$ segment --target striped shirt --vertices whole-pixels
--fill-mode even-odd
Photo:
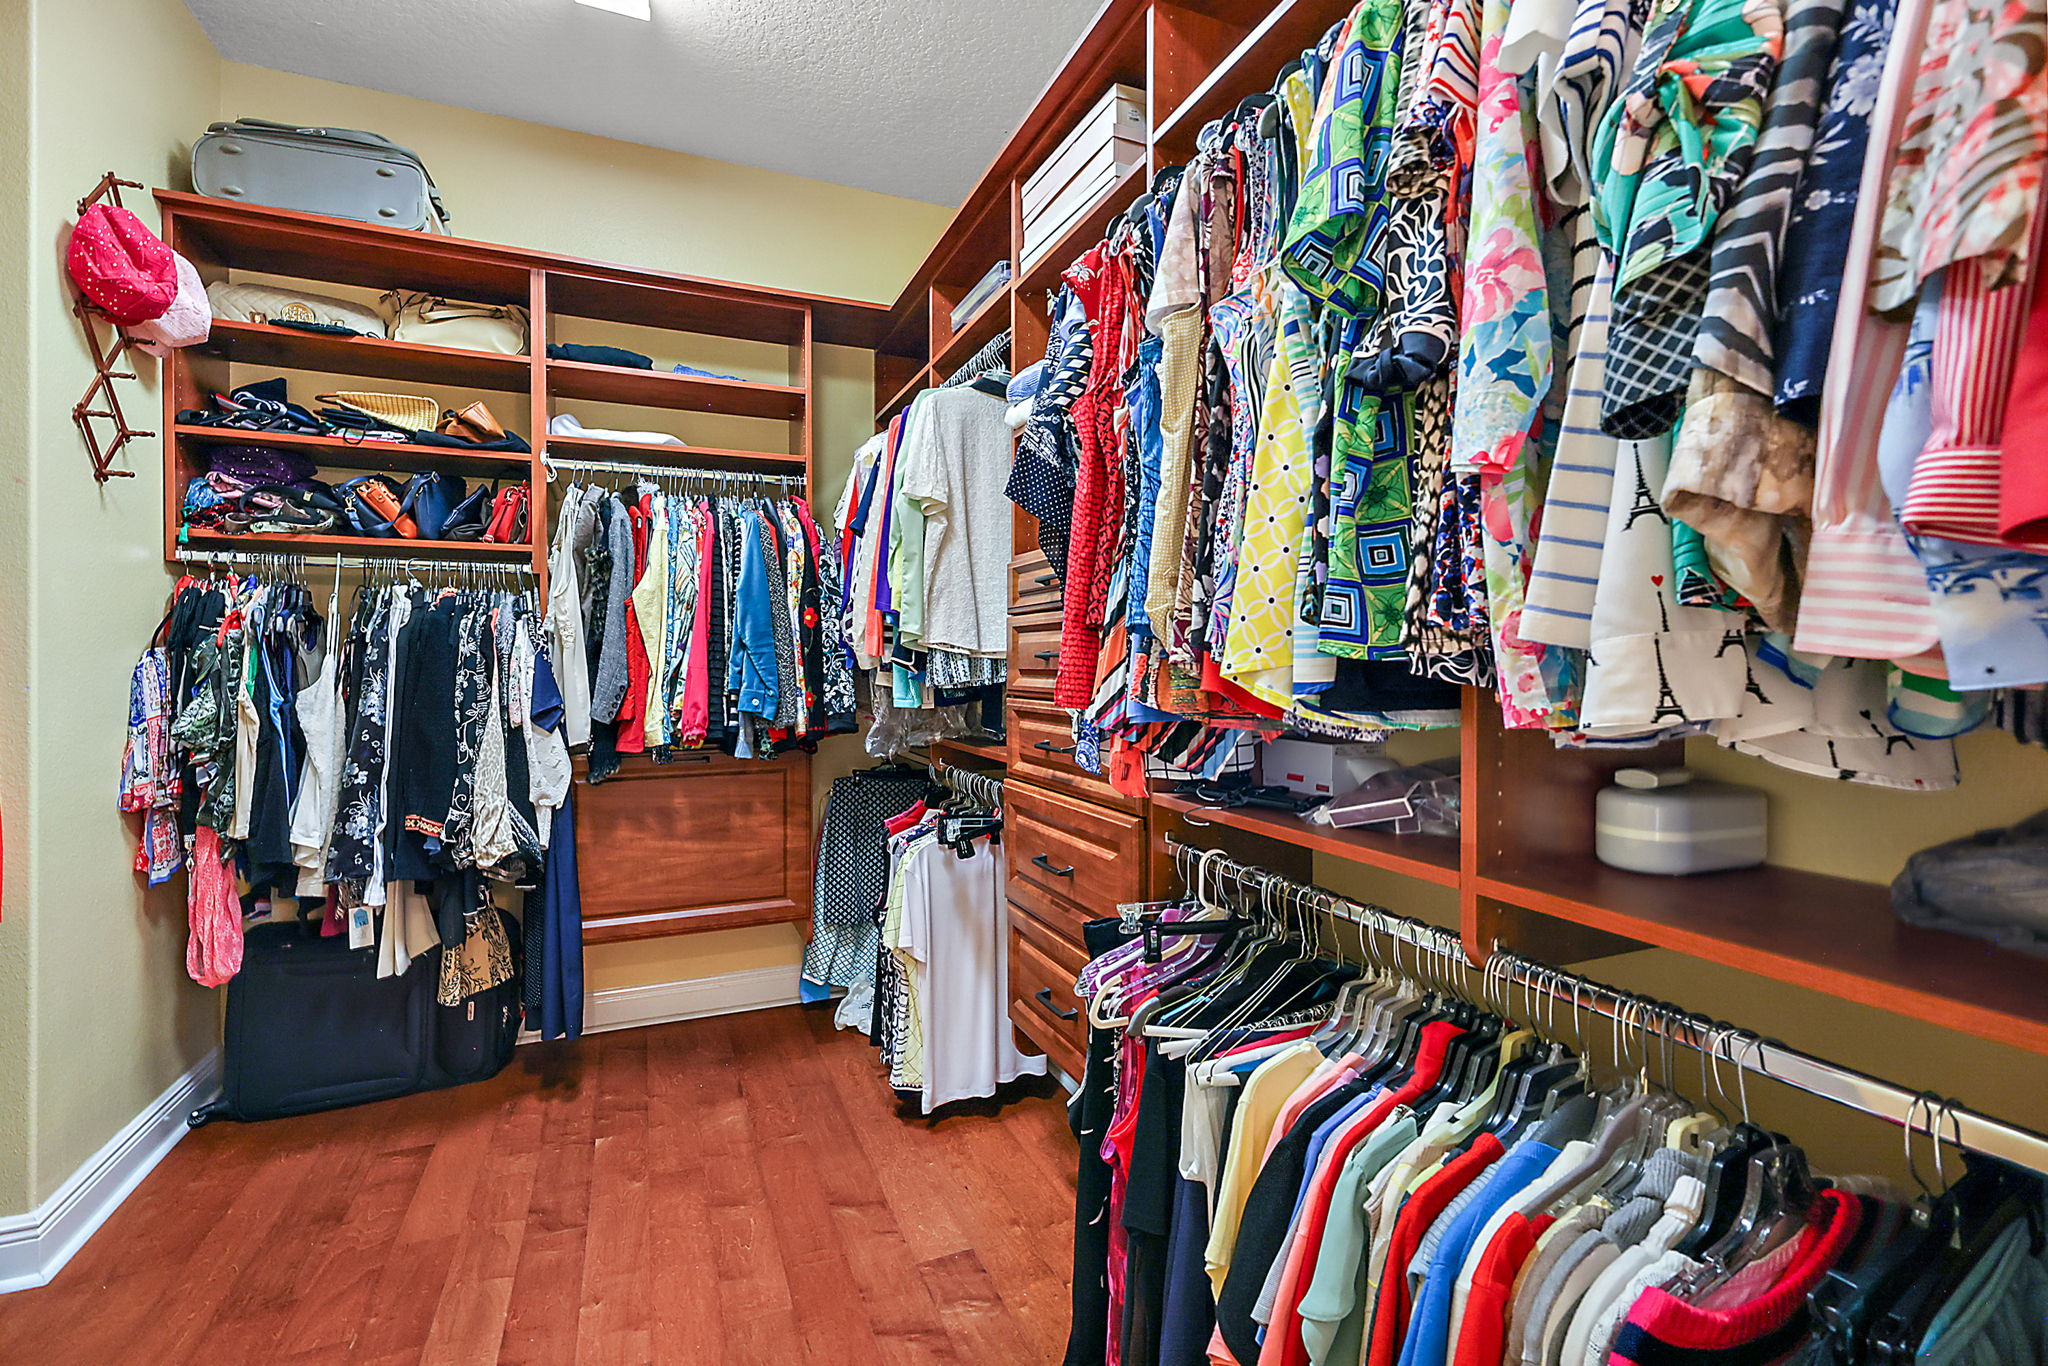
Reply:
[[[1814,525],[1795,640],[1796,648],[1807,653],[1884,658],[1912,656],[1934,649],[1937,638],[1926,578],[1894,520],[1880,483],[1876,453],[1886,402],[1903,353],[1908,324],[1872,315],[1867,308],[1886,170],[1901,133],[1932,0],[1901,0],[1871,128],[1823,392],[1815,465]]]

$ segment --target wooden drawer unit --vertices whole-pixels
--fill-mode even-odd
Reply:
[[[809,760],[800,753],[767,763],[706,754],[663,766],[633,755],[612,779],[576,789],[576,837],[585,943],[596,943],[777,922],[807,923],[811,919],[812,847]]]
[[[1058,616],[1046,617],[1013,615],[1010,619],[1009,668],[1008,694],[1022,698],[1050,702],[1054,691],[1061,637],[1060,622]]]
[[[1062,606],[1062,592],[1060,580],[1053,572],[1043,552],[1034,548],[1013,556],[1010,565],[1010,610],[1014,613],[1047,613],[1057,616]]]
[[[1068,792],[1094,803],[1126,810],[1137,810],[1138,801],[1116,792],[1106,781],[1079,768],[1074,761],[1072,727],[1067,712],[1020,698],[1010,704],[1008,719],[1008,775],[1047,788]]]
[[[1148,862],[1147,828],[1142,817],[1018,782],[1013,776],[1006,786],[1005,840],[1007,853],[1009,896],[1052,923],[1111,915],[1118,904],[1142,899]]]
[[[1088,1024],[1072,986],[1086,958],[1077,950],[1014,926],[1009,939],[1009,1017],[1014,1027],[1057,1067],[1077,1079],[1084,1068]],[[1027,918],[1028,913],[1012,907],[1013,922]]]

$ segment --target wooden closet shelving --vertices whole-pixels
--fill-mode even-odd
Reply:
[[[283,275],[311,291],[417,289],[462,301],[520,305],[531,317],[528,354],[508,355],[372,338],[329,337],[260,324],[217,322],[208,344],[172,354],[164,363],[164,557],[243,551],[525,564],[544,585],[552,516],[547,458],[811,477],[816,343],[877,348],[893,323],[884,305],[642,269],[177,193],[159,192],[164,238],[209,280]],[[614,780],[578,790],[577,829],[586,941],[600,942],[776,922],[810,922],[812,847],[808,757],[796,753],[771,762],[739,761],[714,752],[686,754],[667,766],[632,757]],[[311,454],[327,472],[451,472],[470,480],[528,483],[530,536],[518,545],[371,538],[351,535],[249,536],[180,532],[183,491],[213,447],[234,443],[287,447]],[[247,432],[177,424],[178,411],[205,408],[207,394],[288,370],[293,400],[309,407],[327,388],[380,388],[388,380],[456,408],[482,395],[504,427],[525,437],[532,450],[516,454]],[[562,318],[782,347],[787,373],[772,380],[730,380],[548,359],[546,349]],[[662,414],[695,413],[750,420],[762,450],[547,435],[549,419],[586,401],[650,410],[630,423],[579,413],[589,427],[665,428]]]
[[[1654,946],[2048,1055],[2048,1001],[2038,960],[1967,938],[1904,926],[1891,913],[1887,886],[1777,866],[1684,878],[1645,876],[1606,867],[1593,856],[1592,799],[1616,767],[1681,760],[1682,746],[1621,754],[1560,751],[1542,734],[1504,731],[1493,698],[1468,689],[1459,739],[1464,778],[1461,835],[1456,839],[1325,829],[1277,812],[1209,809],[1159,789],[1144,803],[1118,797],[1064,754],[1043,646],[1059,638],[1059,586],[1036,547],[1035,526],[1019,514],[1011,566],[1010,807],[1020,815],[1012,836],[1013,1022],[1057,1059],[1078,1060],[1086,1033],[1036,1000],[1035,991],[1080,967],[1079,922],[1165,887],[1164,838],[1233,849],[1286,874],[1319,853],[1458,892],[1461,935],[1475,963],[1499,946],[1557,964]],[[1163,167],[1187,160],[1202,126],[1271,86],[1278,71],[1349,11],[1344,0],[1107,0],[1024,121],[971,191],[896,303],[876,361],[878,424],[971,353],[962,341],[933,335],[970,257],[979,258],[994,205],[1007,203],[1014,275],[1008,294],[1015,369],[1043,357],[1048,334],[1046,302],[1068,264],[1095,242]],[[1148,159],[1129,170],[1041,258],[1022,263],[1019,186],[1086,108],[1119,81],[1146,90],[1150,124]],[[1061,867],[1100,853],[1091,886],[1014,873],[1035,852]],[[1151,859],[1130,859],[1135,831],[1150,843]]]

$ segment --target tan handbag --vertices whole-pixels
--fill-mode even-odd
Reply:
[[[434,399],[422,395],[392,394],[357,391],[338,391],[316,395],[315,401],[358,412],[410,431],[426,430],[434,427],[442,411]]]
[[[418,291],[391,290],[381,297],[388,321],[390,338],[397,341],[520,356],[528,352],[528,310],[516,305],[461,302]]]
[[[460,410],[449,410],[443,413],[435,431],[441,434],[483,443],[505,440],[506,433],[485,404],[478,400]]]

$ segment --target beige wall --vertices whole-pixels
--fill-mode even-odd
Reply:
[[[105,170],[163,185],[184,158],[184,140],[217,109],[218,59],[185,9],[173,0],[107,0],[92,5],[30,0],[13,7],[21,23],[9,60],[26,60],[26,84],[9,115],[25,115],[21,156],[7,157],[9,178],[25,174],[25,213],[9,227],[10,336],[22,342],[27,404],[7,403],[5,420],[19,425],[8,471],[6,648],[10,700],[25,688],[25,714],[5,718],[4,787],[7,850],[4,922],[0,920],[0,1011],[26,1014],[27,1030],[6,1029],[0,1088],[26,1080],[26,1102],[0,1130],[0,1210],[23,1210],[41,1199],[205,1050],[213,1038],[213,1005],[182,973],[182,916],[173,900],[142,895],[129,868],[133,846],[113,803],[130,669],[163,609],[157,447],[142,445],[129,461],[142,475],[95,486],[68,414],[92,373],[61,270],[61,250],[76,201]],[[125,392],[138,425],[155,428],[154,366],[144,363],[144,383]],[[130,202],[150,218],[146,195]]]
[[[133,836],[112,807],[129,672],[164,603],[158,446],[143,442],[126,461],[139,476],[94,486],[68,415],[90,372],[59,265],[73,203],[105,168],[152,185],[184,188],[188,142],[213,119],[246,115],[374,129],[418,150],[437,175],[462,235],[772,286],[871,299],[891,298],[945,222],[937,207],[221,62],[179,0],[0,0],[8,37],[0,66],[0,300],[15,344],[0,350],[0,417],[10,455],[0,502],[0,810],[8,855],[0,904],[0,1215],[32,1208],[214,1043],[217,999],[185,980],[182,899],[144,895],[129,869]],[[589,965],[594,985],[635,984],[795,961],[799,938],[776,927],[605,950]],[[873,427],[867,353],[826,347],[821,354],[820,466],[842,469]],[[141,384],[127,387],[131,410],[155,427],[156,369],[144,359]],[[824,775],[858,758],[848,742],[817,765]],[[153,219],[145,193],[132,205]]]
[[[246,116],[375,130],[410,147],[422,157],[440,185],[457,235],[770,286],[873,300],[892,300],[950,215],[938,206],[668,152],[236,63],[224,63],[218,117]]]
[[[18,851],[28,828],[28,745],[29,539],[29,442],[28,395],[30,368],[27,345],[29,225],[32,221],[27,151],[30,134],[30,0],[0,0],[0,147],[0,319],[6,319],[0,350],[0,450],[16,453],[0,467],[0,818]],[[29,1205],[31,1116],[31,944],[23,913],[27,884],[17,852],[13,874],[0,883],[0,1211],[20,1210]]]

